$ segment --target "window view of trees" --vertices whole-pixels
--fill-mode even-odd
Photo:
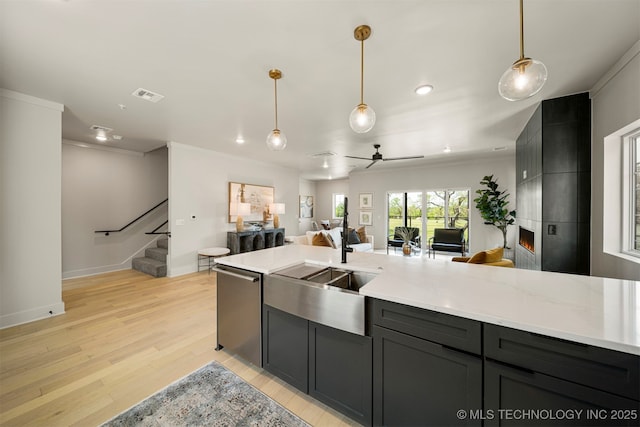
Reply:
[[[438,228],[460,228],[465,230],[465,239],[468,243],[469,196],[469,190],[439,190],[426,192],[427,204],[427,239],[433,235],[433,229]]]
[[[469,198],[469,190],[439,190],[423,192],[406,192],[388,193],[388,235],[392,237],[396,226],[402,226],[419,228],[423,241],[427,241],[432,236],[434,228],[460,228],[465,230],[465,238],[468,242]],[[423,229],[423,200],[426,207],[425,218],[426,230]]]
[[[343,218],[344,212],[344,203],[345,195],[343,194],[334,194],[333,197],[333,219],[342,218]]]

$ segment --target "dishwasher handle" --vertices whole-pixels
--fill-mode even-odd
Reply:
[[[211,270],[220,273],[228,275],[245,280],[252,282],[255,282],[259,280],[259,277],[248,276],[236,273],[222,269],[214,267],[211,267]]]

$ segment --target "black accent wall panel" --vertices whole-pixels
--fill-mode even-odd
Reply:
[[[518,225],[536,233],[536,262],[532,263],[530,254],[520,247],[516,247],[516,267],[587,275],[590,271],[589,251],[590,241],[591,161],[591,140],[590,119],[591,103],[587,93],[543,101],[535,111],[516,142],[516,176],[517,190],[516,205]]]

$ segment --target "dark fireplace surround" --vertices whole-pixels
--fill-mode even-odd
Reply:
[[[520,228],[519,241],[531,239],[530,243],[516,245],[515,256],[516,267],[529,269],[589,275],[590,271],[590,228],[591,132],[590,127],[591,103],[587,92],[574,95],[542,101],[533,114],[517,140],[516,147],[516,200],[517,224]]]

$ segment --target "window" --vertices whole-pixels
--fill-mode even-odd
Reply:
[[[629,136],[625,142],[629,160],[627,163],[628,167],[628,188],[626,193],[628,198],[627,206],[628,218],[625,222],[629,237],[623,249],[630,254],[636,256],[640,256],[640,130]]]
[[[402,226],[419,228],[421,239],[425,243],[432,236],[434,228],[459,228],[464,229],[465,240],[468,244],[469,198],[469,190],[458,190],[447,189],[434,191],[414,192],[396,192],[388,193],[388,236],[393,236],[395,227]]]
[[[339,194],[333,193],[332,212],[332,219],[343,218],[344,214],[344,204],[345,194]]]

